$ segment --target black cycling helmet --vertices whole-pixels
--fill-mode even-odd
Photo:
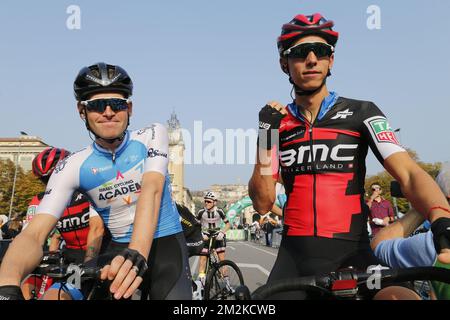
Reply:
[[[107,64],[103,62],[100,62],[87,67],[83,67],[79,72],[74,82],[74,94],[77,101],[87,100],[90,95],[103,92],[115,92],[122,93],[127,98],[132,95],[133,89],[133,83],[127,72],[122,68],[120,66]]]

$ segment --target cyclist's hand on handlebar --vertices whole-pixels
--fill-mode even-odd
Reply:
[[[433,239],[436,251],[438,255],[438,260],[443,263],[450,263],[450,218],[443,217],[438,219],[433,222],[431,226],[431,230],[433,234]]]
[[[209,240],[209,236],[206,234],[202,232],[202,235],[203,241],[208,241]]]
[[[114,294],[114,299],[129,298],[141,284],[143,280],[143,276],[147,269],[146,259],[137,251],[129,248],[124,250],[111,261],[110,265],[106,265],[101,272],[101,280],[113,280],[110,287],[110,291]]]

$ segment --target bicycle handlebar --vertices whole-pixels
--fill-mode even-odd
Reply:
[[[368,281],[378,279],[380,285],[379,289],[390,284],[418,280],[427,280],[444,282],[450,285],[450,270],[444,268],[432,267],[414,267],[416,268],[395,269],[381,270],[377,273],[362,272],[358,272],[354,270],[336,271],[325,275],[301,277],[292,279],[284,279],[271,284],[264,285],[255,290],[251,296],[243,299],[262,300],[281,292],[296,291],[304,291],[307,293],[320,294],[322,298],[331,297],[337,298],[350,296],[355,297],[359,290],[369,290]]]

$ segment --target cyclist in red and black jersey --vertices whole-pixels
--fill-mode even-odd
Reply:
[[[65,243],[62,253],[66,263],[74,263],[79,264],[89,260],[97,256],[100,250],[104,231],[102,219],[94,209],[90,208],[90,204],[87,198],[84,194],[77,192],[73,194],[70,204],[66,208],[62,216],[58,222],[51,238],[50,251],[55,251],[59,249],[60,242],[63,240]],[[47,148],[35,157],[32,163],[32,170],[35,176],[39,178],[46,185],[54,169],[59,160],[63,159],[70,154],[65,149],[53,148]],[[31,298],[30,292],[34,289],[39,289],[38,297],[52,285],[51,279],[43,279],[39,277],[29,277],[24,283],[22,288],[25,298]],[[33,197],[28,207],[25,228],[32,219],[38,206],[45,194],[45,191]]]
[[[379,161],[393,177],[400,182],[404,193],[415,207],[439,226],[440,233],[437,239],[450,237],[450,231],[446,230],[450,223],[450,208],[444,196],[431,177],[418,166],[399,143],[381,110],[372,102],[355,100],[341,97],[335,92],[329,92],[325,83],[334,63],[334,50],[339,34],[331,28],[334,24],[318,14],[308,16],[298,15],[283,27],[278,42],[281,68],[288,76],[296,96],[291,104],[284,106],[277,102],[271,102],[261,109],[259,116],[258,158],[249,185],[249,190],[255,209],[262,214],[269,212],[275,201],[275,185],[278,180],[285,184],[287,200],[284,210],[285,229],[278,256],[268,281],[329,272],[344,267],[351,266],[365,270],[370,265],[379,264],[370,249],[366,224],[369,210],[364,201],[365,158],[370,147]]]

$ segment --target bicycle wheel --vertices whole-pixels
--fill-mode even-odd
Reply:
[[[223,260],[214,266],[214,268],[210,270],[207,277],[205,286],[204,299],[207,300],[234,300],[235,296],[234,294],[237,287],[244,285],[244,281],[241,270],[239,268],[235,263],[229,260]]]

